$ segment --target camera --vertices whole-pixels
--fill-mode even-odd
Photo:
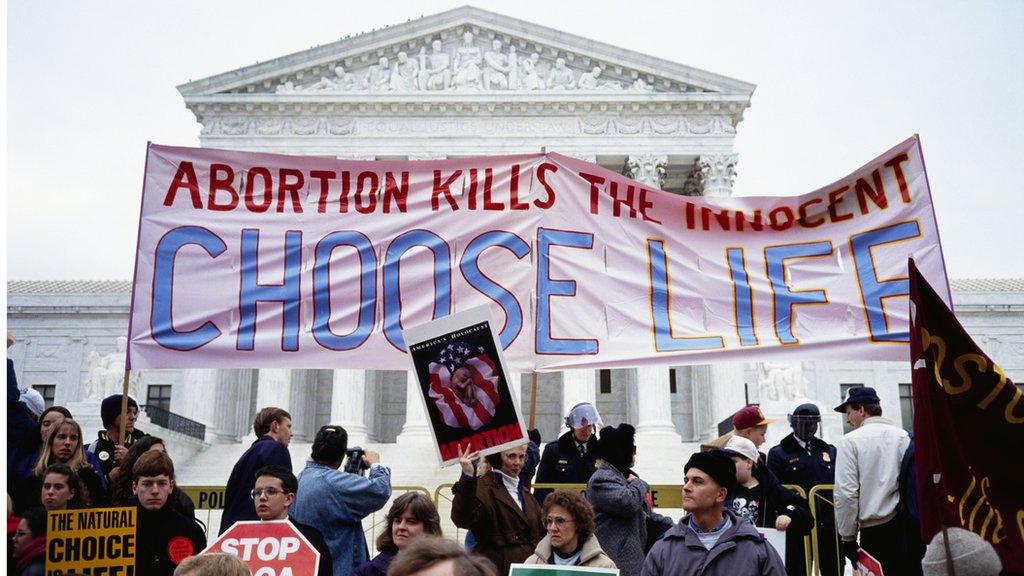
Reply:
[[[363,459],[365,452],[362,448],[357,446],[347,450],[346,453],[346,460],[343,471],[346,472],[359,475],[363,475],[368,468]]]

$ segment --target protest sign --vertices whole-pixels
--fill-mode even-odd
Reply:
[[[85,574],[109,576],[133,576],[135,572],[136,536],[136,507],[130,507],[50,511],[47,516],[46,576],[63,576],[73,574]]]
[[[403,334],[429,419],[443,467],[458,462],[459,448],[468,444],[483,456],[527,443],[525,427],[509,387],[520,383],[508,381],[509,373],[504,363],[493,321],[486,305],[403,330]]]
[[[857,565],[854,570],[854,576],[884,576],[882,566],[880,562],[864,549],[859,549],[858,554]]]
[[[756,527],[756,530],[764,536],[766,540],[774,549],[778,554],[784,566],[785,565],[786,555],[786,532],[772,528],[762,527]]]
[[[617,576],[621,572],[617,569],[598,568],[575,566],[538,564],[511,564],[508,576]]]
[[[208,546],[202,553],[225,553],[238,556],[247,566],[254,576],[304,576],[317,574],[321,555],[288,519],[280,521],[240,521],[235,523]]]
[[[483,304],[495,305],[499,341],[515,371],[695,364],[712,362],[811,359],[903,360],[907,357],[906,257],[915,256],[924,275],[941,287],[947,282],[921,149],[914,136],[833,184],[799,197],[688,197],[651,188],[596,165],[553,153],[427,161],[353,161],[150,145],[147,153],[129,332],[129,368],[258,367],[391,369],[406,362],[402,329]]]
[[[1024,572],[1024,501],[1021,497],[1021,470],[1011,463],[1024,453],[1024,395],[999,366],[977,346],[957,319],[911,261],[911,349],[916,479],[922,539],[927,543],[945,527],[961,527],[976,533],[993,545],[1007,572]]]

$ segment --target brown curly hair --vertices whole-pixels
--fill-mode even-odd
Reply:
[[[401,516],[409,508],[413,516],[423,524],[423,534],[430,536],[442,536],[439,514],[435,506],[428,496],[416,491],[403,494],[394,500],[386,516],[386,528],[381,532],[376,541],[377,550],[394,554],[398,552],[397,547],[393,540],[392,529],[395,520]]]
[[[567,490],[556,490],[548,495],[545,499],[542,508],[542,514],[546,518],[552,507],[557,506],[564,508],[572,516],[576,526],[576,532],[580,543],[586,542],[593,534],[595,526],[595,518],[592,506],[579,492]]]

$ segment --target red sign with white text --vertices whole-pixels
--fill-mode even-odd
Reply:
[[[267,576],[301,576],[317,574],[320,559],[320,555],[306,538],[287,520],[281,521],[241,521],[236,523],[208,546],[202,553],[226,553],[235,555],[242,559],[254,575]]]

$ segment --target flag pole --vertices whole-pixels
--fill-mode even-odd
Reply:
[[[531,376],[529,422],[528,429],[531,430],[536,428],[536,412],[537,378],[538,380],[537,372],[533,371]]]
[[[945,552],[947,572],[948,576],[956,576],[955,568],[953,563],[952,554],[949,542],[947,528],[944,523],[941,528]]]

